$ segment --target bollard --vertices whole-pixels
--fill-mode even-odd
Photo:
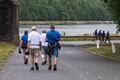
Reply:
[[[99,47],[100,45],[99,46],[100,41],[98,40],[96,41],[97,45],[97,49],[101,48]]]
[[[112,42],[112,52],[113,54],[116,53],[115,43]]]

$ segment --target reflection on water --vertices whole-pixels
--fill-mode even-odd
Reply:
[[[94,29],[103,30],[106,31],[104,32],[110,31],[111,35],[112,34],[116,33],[116,24],[87,24],[83,25],[54,25],[56,26],[56,30],[57,30],[62,34],[65,32],[66,35],[74,35],[89,34],[94,34],[92,33],[96,30]],[[19,28],[20,26],[19,31],[20,37],[22,35],[25,30],[31,31],[31,26],[33,25],[20,25]],[[38,31],[39,31],[41,34],[42,30],[44,30],[48,31],[49,29],[49,25],[34,25],[37,26]]]

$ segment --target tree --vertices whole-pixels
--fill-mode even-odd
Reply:
[[[117,22],[118,24],[117,29],[119,33],[120,31],[120,0],[106,0],[104,1],[108,3],[107,4],[109,8],[109,9],[113,15],[113,16]]]
[[[108,0],[104,0],[104,1],[106,4]]]
[[[29,20],[38,21],[50,21],[48,20],[52,21],[67,20],[75,21],[75,20],[79,21],[84,20],[84,21],[91,20],[110,20],[112,19],[110,14],[107,10],[107,7],[103,4],[105,4],[103,1],[99,0],[19,0],[20,6],[20,15],[19,19],[23,21]]]

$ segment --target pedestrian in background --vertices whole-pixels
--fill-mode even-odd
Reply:
[[[102,34],[102,42],[105,42],[105,31],[103,31]]]
[[[98,33],[98,38],[101,43],[102,43],[102,34],[100,29]]]
[[[60,39],[60,34],[57,30],[56,32],[54,25],[51,25],[50,27],[50,31],[47,32],[46,36],[48,43],[48,61],[49,67],[48,65],[48,70],[51,70],[52,68],[52,55],[53,57],[53,62],[54,66],[53,64],[53,70],[56,71],[57,71],[57,67],[58,59],[59,51],[58,51],[60,47],[59,42],[58,42]]]
[[[106,34],[106,38],[105,43],[108,39],[109,44],[110,42],[110,35],[109,30]]]
[[[98,39],[98,37],[97,28],[94,33],[93,32],[94,37],[93,41]]]

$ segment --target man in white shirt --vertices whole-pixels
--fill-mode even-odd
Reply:
[[[39,71],[38,60],[41,48],[41,44],[40,35],[37,31],[37,30],[36,26],[33,26],[32,28],[32,32],[29,33],[28,38],[28,48],[30,52],[31,56],[31,61],[32,65],[31,70],[34,70],[34,65],[37,71],[38,69]]]
[[[43,30],[41,35],[40,36],[42,44],[42,48],[41,53],[42,51],[41,55],[42,59],[42,65],[45,65],[47,63],[47,59],[48,49],[48,42],[46,42],[46,32],[47,31]]]

